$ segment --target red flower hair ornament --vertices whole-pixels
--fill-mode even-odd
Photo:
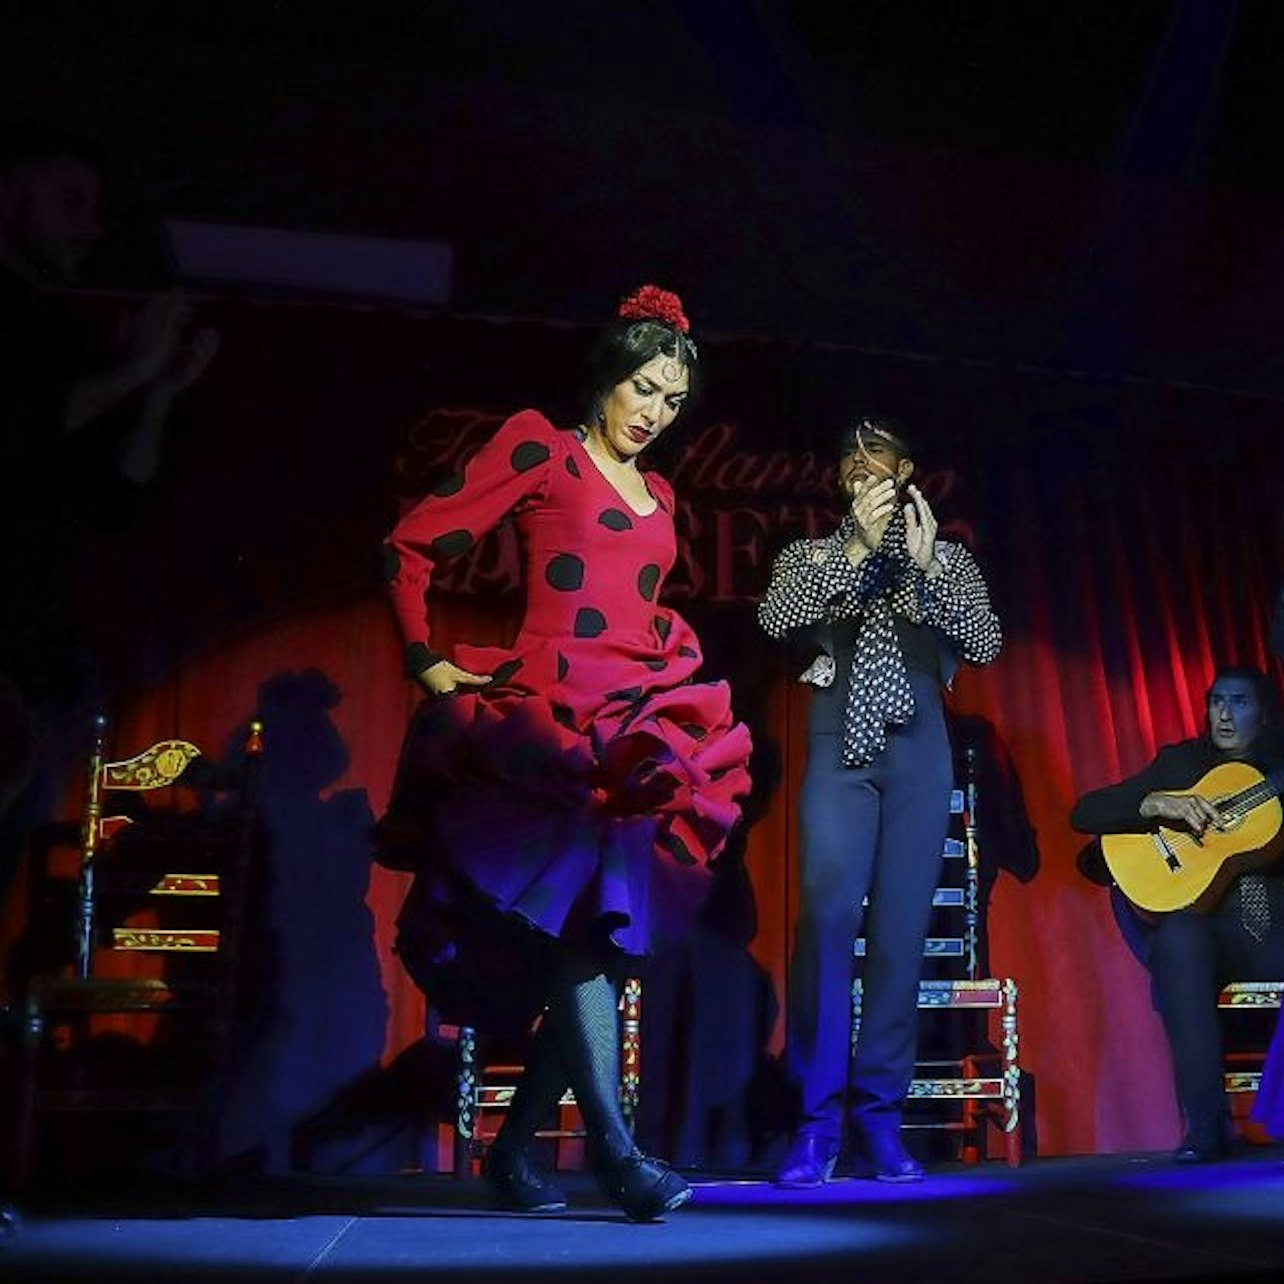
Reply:
[[[662,321],[684,334],[689,332],[690,324],[678,295],[652,284],[642,286],[633,293],[622,300],[618,309],[618,316],[624,319],[650,319]]]

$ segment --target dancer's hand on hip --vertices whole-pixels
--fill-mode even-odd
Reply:
[[[417,675],[416,680],[431,696],[443,696],[453,694],[462,687],[484,686],[492,681],[491,676],[472,673],[457,666],[450,661],[442,659]]]

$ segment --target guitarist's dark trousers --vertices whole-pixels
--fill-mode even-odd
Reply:
[[[1188,1131],[1215,1136],[1223,1124],[1226,1109],[1223,1085],[1223,1046],[1216,996],[1223,985],[1231,981],[1272,980],[1284,979],[1284,878],[1273,876],[1263,879],[1268,891],[1269,923],[1258,941],[1243,924],[1242,878],[1231,885],[1211,914],[1202,915],[1186,910],[1161,916],[1149,934],[1145,957],[1154,981],[1155,998],[1172,1050],[1176,1088]]]

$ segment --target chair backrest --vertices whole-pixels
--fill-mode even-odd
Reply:
[[[963,787],[951,790],[949,814],[960,819],[954,832],[945,838],[942,855],[946,861],[965,861],[962,885],[941,885],[934,893],[933,908],[944,910],[963,909],[964,919],[959,934],[946,936],[930,935],[924,942],[924,958],[955,961],[966,979],[976,981],[979,975],[979,856],[976,821],[977,801],[975,749],[969,746],[964,752],[965,771]],[[854,956],[863,960],[865,953],[865,938],[859,936],[854,943]]]
[[[171,738],[160,740],[131,757],[110,761],[105,754],[107,718],[101,714],[95,719],[94,738],[87,771],[86,805],[81,834],[81,851],[76,936],[76,970],[79,977],[88,978],[91,974],[95,912],[95,874],[101,846],[134,821],[127,815],[104,815],[104,797],[108,791],[148,792],[180,784],[203,759],[200,749],[189,741]],[[263,723],[256,719],[251,721],[243,750],[247,768],[242,791],[247,803],[252,794],[253,772],[263,748]],[[181,894],[203,894],[199,888],[184,886],[181,882],[161,890]]]
[[[82,835],[82,864],[92,863],[99,845],[125,824],[132,823],[128,816],[102,816],[103,796],[106,790],[150,791],[174,785],[201,751],[193,744],[185,740],[167,739],[157,742],[133,757],[116,761],[106,761],[104,750],[107,719],[101,713],[95,720],[94,740],[88,764],[85,814]]]

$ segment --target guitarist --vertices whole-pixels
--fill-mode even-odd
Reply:
[[[1166,914],[1141,928],[1141,954],[1153,977],[1156,1002],[1172,1051],[1177,1094],[1186,1130],[1173,1158],[1186,1163],[1218,1159],[1229,1150],[1229,1126],[1223,1087],[1223,1062],[1217,998],[1221,986],[1232,980],[1274,979],[1284,975],[1284,866],[1278,863],[1262,873],[1240,874],[1207,915],[1184,909]],[[1148,767],[1118,784],[1093,791],[1079,799],[1069,818],[1075,829],[1090,834],[1145,833],[1159,823],[1200,836],[1221,822],[1213,800],[1186,791],[1221,762],[1242,761],[1267,775],[1284,767],[1284,748],[1277,701],[1267,676],[1257,668],[1221,667],[1206,695],[1207,731],[1203,736],[1164,747]]]

